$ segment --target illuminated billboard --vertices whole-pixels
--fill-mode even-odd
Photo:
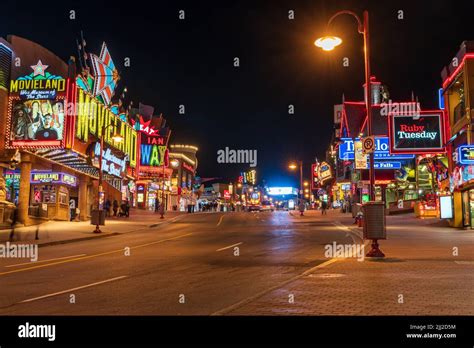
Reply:
[[[298,193],[298,189],[291,187],[269,187],[267,190],[267,191],[269,195],[297,195]]]
[[[46,71],[49,66],[38,60],[37,64],[31,65],[32,73],[10,81],[10,93],[8,105],[8,115],[6,127],[6,148],[51,148],[64,146],[65,128],[65,107],[66,87],[67,81],[63,77],[52,74]]]
[[[444,144],[444,122],[442,109],[435,111],[422,111],[419,116],[389,115],[390,151],[390,153],[398,154],[409,153],[415,154],[438,153],[445,151]]]

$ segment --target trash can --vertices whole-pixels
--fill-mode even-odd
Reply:
[[[103,210],[93,209],[91,215],[91,225],[105,225],[105,210]]]
[[[364,239],[386,239],[386,226],[385,209],[385,205],[383,201],[371,201],[366,203],[362,206],[363,216],[364,216],[363,233]]]

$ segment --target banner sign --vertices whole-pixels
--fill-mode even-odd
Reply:
[[[458,147],[457,151],[458,155],[457,158],[457,162],[463,164],[474,164],[474,146],[470,145],[463,145],[459,147]]]
[[[375,145],[374,158],[380,160],[392,160],[399,159],[397,160],[408,159],[413,159],[416,155],[408,154],[403,154],[391,155],[389,151],[389,137],[375,137]],[[341,138],[342,143],[339,146],[339,160],[355,160],[354,151],[354,139],[350,138]],[[355,140],[359,140],[357,137]]]
[[[365,153],[364,154],[362,141],[358,140],[354,142],[355,163],[355,168],[358,169],[366,169],[368,165],[368,157]]]
[[[65,130],[65,117],[66,79],[60,76],[54,75],[46,71],[49,66],[38,60],[37,64],[31,66],[32,73],[10,81],[10,93],[8,105],[8,115],[6,125],[6,148],[52,148],[64,146]]]
[[[255,185],[256,183],[256,170],[249,170],[251,171],[241,173],[241,176],[243,176],[243,183],[246,184]]]
[[[390,153],[407,153],[420,154],[445,152],[444,143],[444,133],[443,110],[436,111],[422,111],[420,115],[415,117],[389,114]]]

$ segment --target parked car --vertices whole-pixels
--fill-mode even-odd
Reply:
[[[261,207],[261,211],[269,211],[273,212],[275,209],[274,204],[269,201],[262,201]]]

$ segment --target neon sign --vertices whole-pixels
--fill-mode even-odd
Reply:
[[[124,158],[121,158],[113,154],[110,148],[106,148],[102,154],[102,170],[107,173],[120,177],[126,169],[126,162]],[[95,166],[99,168],[100,155],[101,151],[100,142],[96,142],[92,153],[91,154],[91,158]]]
[[[104,137],[104,142],[114,147],[128,155],[131,167],[135,167],[137,159],[137,133],[130,124],[123,121],[108,108],[85,92],[81,88],[77,88],[78,98],[77,97],[78,108],[76,124],[76,137],[85,142],[89,142],[89,134],[99,138]],[[112,135],[119,133],[125,141],[117,143],[112,140]],[[110,124],[113,126],[107,128],[104,135],[101,128]]]
[[[474,146],[467,145],[463,145],[459,147],[458,148],[457,150],[458,154],[457,161],[462,164],[474,164]]]
[[[414,153],[418,154],[429,153],[437,153],[445,151],[444,145],[444,132],[443,113],[440,109],[439,111],[427,111],[421,112],[420,116],[416,117],[411,117],[396,115],[390,115],[389,123],[390,141],[390,153]]]
[[[10,81],[10,95],[8,105],[8,115],[6,127],[7,131],[6,138],[6,148],[14,148],[63,147],[64,143],[65,125],[65,104],[66,79],[60,76],[54,75],[45,70],[50,66],[43,64],[39,59],[36,65],[31,65],[33,72],[29,74]]]
[[[77,178],[74,176],[69,174],[57,172],[31,172],[31,178],[30,182],[33,184],[40,184],[44,183],[57,184],[63,184],[71,186],[77,186]]]
[[[398,159],[413,159],[415,156],[411,154],[403,154],[391,155],[389,149],[389,137],[375,137],[375,149],[374,158],[381,160],[385,159],[389,160]],[[339,146],[339,160],[354,160],[354,139],[350,138],[341,138],[342,143]],[[357,142],[358,138],[355,139]]]

